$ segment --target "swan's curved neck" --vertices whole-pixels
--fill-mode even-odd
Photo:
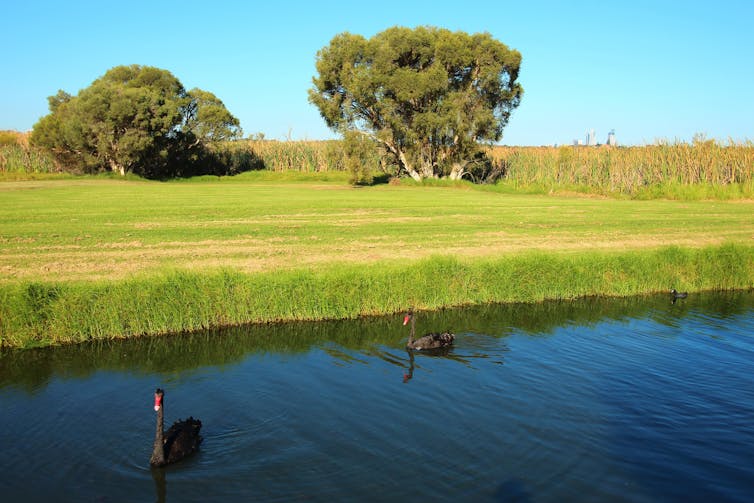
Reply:
[[[415,330],[415,319],[413,315],[411,317],[411,324],[409,336],[408,341],[408,345],[410,345],[414,342]]]

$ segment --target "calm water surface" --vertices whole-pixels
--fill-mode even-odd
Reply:
[[[344,322],[255,327],[154,339],[0,354],[0,499],[10,502],[257,501],[754,501],[754,293],[730,294],[699,294],[672,305],[667,297],[488,307],[418,314],[417,331],[452,329],[457,335],[455,348],[446,355],[409,354],[402,348],[407,334],[399,316]],[[154,432],[153,390],[164,386],[166,421],[193,415],[204,421],[202,450],[194,457],[162,470],[150,470],[148,463]]]

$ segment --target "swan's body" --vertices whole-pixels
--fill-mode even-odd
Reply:
[[[679,292],[672,288],[670,292],[674,299],[682,299],[687,297],[689,293],[685,292]]]
[[[202,439],[199,434],[202,424],[200,420],[190,417],[183,421],[176,421],[167,432],[163,433],[164,423],[163,391],[158,388],[155,393],[155,410],[157,414],[157,420],[155,438],[150,464],[154,466],[163,466],[180,460],[196,451]]]
[[[409,337],[406,345],[407,349],[418,350],[424,350],[444,348],[449,347],[454,342],[454,334],[448,331],[440,333],[429,333],[423,336],[418,339],[414,339],[415,331],[415,322],[413,310],[409,310],[404,319],[404,326],[410,322],[411,326]]]

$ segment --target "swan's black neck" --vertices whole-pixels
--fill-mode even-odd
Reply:
[[[410,319],[411,324],[409,336],[407,345],[409,345],[413,344],[415,335],[415,319],[413,313],[411,316],[411,321]]]
[[[163,437],[164,425],[164,400],[160,405],[160,406],[157,412],[156,427],[155,438],[153,448],[153,452],[150,460],[150,464],[157,466],[165,465],[164,441]]]

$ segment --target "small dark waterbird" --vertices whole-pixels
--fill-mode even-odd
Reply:
[[[179,461],[197,450],[203,438],[199,434],[202,424],[200,420],[190,417],[185,420],[176,421],[167,432],[163,432],[164,426],[164,391],[158,387],[154,395],[154,408],[157,413],[156,430],[153,451],[150,461],[151,466],[162,466]]]
[[[678,299],[683,299],[687,298],[688,294],[687,292],[679,292],[675,289],[671,289],[670,291],[671,297],[671,303],[674,304],[676,303]]]
[[[406,345],[407,349],[416,350],[426,350],[444,348],[451,346],[454,340],[454,334],[448,331],[440,333],[429,333],[418,339],[414,339],[415,335],[415,318],[413,309],[409,309],[404,318],[403,326],[411,323],[409,338]]]

